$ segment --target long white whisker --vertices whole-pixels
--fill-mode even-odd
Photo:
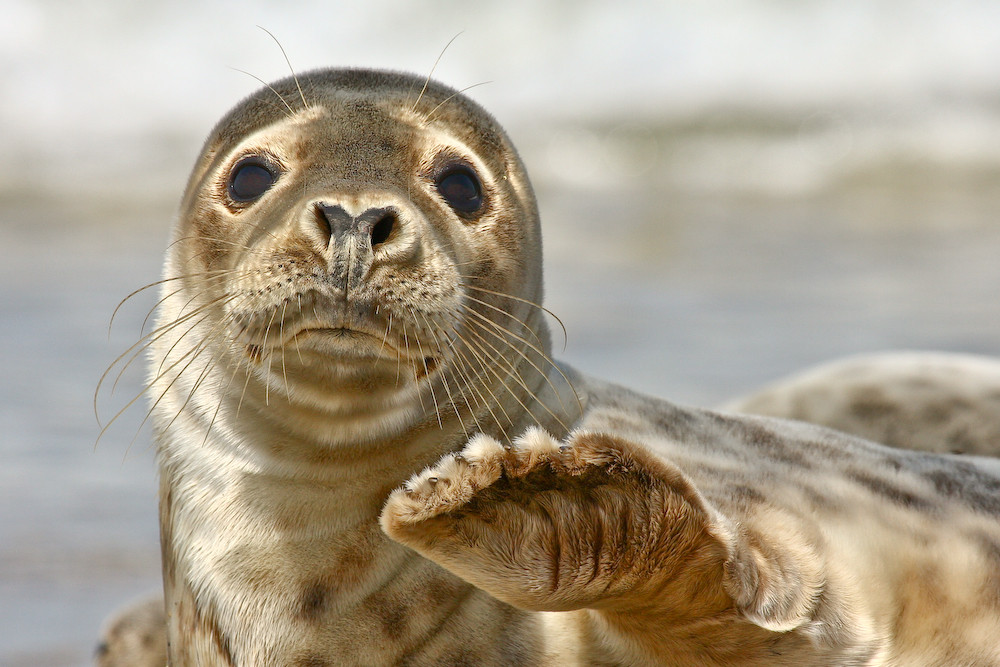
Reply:
[[[288,117],[293,118],[295,113],[294,109],[289,104],[280,93],[276,90],[265,80],[245,70],[231,66],[231,69],[251,77],[269,89],[280,101],[284,105],[288,112]]]
[[[498,363],[503,362],[503,366],[507,369],[507,377],[515,380],[517,384],[529,394],[536,398],[536,402],[565,430],[569,431],[568,427],[558,415],[550,409],[548,405],[537,397],[525,381],[514,363],[506,360],[501,351],[476,332],[470,329],[469,333],[495,353],[495,359]],[[548,382],[547,374],[543,372],[525,355],[495,334],[493,335],[503,341],[510,347],[516,351]],[[501,379],[497,373],[497,378],[504,385],[519,404],[534,418],[534,414],[530,410],[507,385],[507,379]]]
[[[491,388],[489,381],[475,382],[474,377],[470,377],[468,387],[477,393],[505,439],[509,441],[509,437],[503,424],[511,425],[513,422],[503,405]],[[469,367],[470,361],[461,349],[452,345],[453,354],[464,362],[475,377],[488,378],[489,372],[488,365],[481,355],[468,345],[469,341],[464,340],[465,348],[482,369],[482,374]],[[493,410],[493,405],[497,406],[504,415],[506,421],[502,422]],[[490,394],[492,401],[487,400],[480,390],[480,386]]]
[[[446,370],[446,365],[442,363],[441,373],[442,385],[448,397],[449,403],[452,407],[465,435],[466,439],[469,439],[469,434],[454,396],[451,391]],[[443,351],[436,330],[422,311],[419,316],[423,319],[425,328],[428,330],[439,352]]]
[[[421,100],[429,85],[435,71],[442,58],[447,50],[451,45],[462,33],[461,31],[448,41],[437,57],[432,67],[425,80],[422,88],[411,108],[411,112],[415,112]]]
[[[467,281],[464,285],[466,288],[513,300],[538,309],[544,312],[554,319],[560,326],[562,330],[564,339],[564,348],[568,340],[568,334],[565,326],[561,319],[553,312],[547,308],[541,305],[526,299],[505,293],[473,285],[468,282],[472,278],[467,276],[462,277]]]
[[[470,308],[464,307],[466,311],[475,316],[479,321],[466,320],[471,324],[475,324],[492,335],[501,340],[519,355],[539,373],[544,377],[546,382],[555,394],[563,410],[567,409],[560,393],[551,380],[548,373],[544,371],[524,352],[506,340],[503,334],[509,335],[537,354],[557,372],[567,384],[575,396],[579,413],[583,414],[583,407],[578,395],[570,381],[556,363],[542,350],[533,346],[525,339]],[[490,325],[488,330],[485,325]]]

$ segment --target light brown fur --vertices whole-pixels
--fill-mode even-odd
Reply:
[[[329,69],[278,83],[243,102],[217,125],[193,171],[168,256],[158,328],[152,336],[151,392],[160,462],[161,531],[169,659],[175,665],[564,665],[568,664],[841,665],[940,664],[941,655],[969,664],[1000,664],[1000,608],[990,596],[1000,578],[1000,464],[896,451],[815,427],[683,408],[587,378],[552,361],[541,308],[541,256],[537,212],[524,167],[497,123],[473,103],[445,87],[400,74]],[[264,156],[278,176],[250,203],[232,201],[227,185],[246,156]],[[483,205],[466,213],[446,199],[439,178],[457,164],[473,170],[482,182]],[[384,236],[363,225],[374,210],[379,216]]]
[[[164,607],[161,595],[158,594],[131,604],[115,614],[102,630],[102,639],[95,652],[94,659],[97,667],[161,667],[166,664],[167,656]]]
[[[1000,456],[1000,360],[970,355],[917,352],[898,352],[854,357],[826,364],[777,381],[726,405],[728,410],[798,420],[825,426],[887,445],[932,452]]]

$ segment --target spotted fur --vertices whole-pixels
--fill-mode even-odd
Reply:
[[[910,352],[860,356],[827,364],[775,382],[726,406],[729,410],[798,420],[822,425],[888,445],[931,452],[988,456],[1000,456],[1000,360],[970,355]]]

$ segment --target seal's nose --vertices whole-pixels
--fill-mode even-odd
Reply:
[[[371,267],[381,263],[406,261],[415,246],[414,239],[408,240],[402,214],[397,206],[371,207],[354,216],[341,205],[325,201],[315,201],[313,205],[312,225],[317,226],[321,236],[320,241],[325,247],[322,252],[327,259],[329,275],[335,284],[342,284],[347,292],[354,286],[362,284]],[[383,249],[389,252],[378,252]]]
[[[374,250],[389,239],[398,224],[399,218],[397,210],[393,207],[369,208],[354,218],[341,205],[316,202],[316,208],[326,236],[329,243],[336,247],[344,245],[350,235],[367,238],[371,249]]]

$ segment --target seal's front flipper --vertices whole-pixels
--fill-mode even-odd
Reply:
[[[724,541],[712,534],[711,522],[701,500],[681,475],[642,450],[607,436],[579,434],[568,443],[558,442],[540,430],[531,430],[508,448],[485,436],[476,436],[459,455],[446,457],[435,467],[416,476],[391,496],[381,517],[385,532],[497,597],[517,606],[537,610],[568,610],[594,606],[622,608],[630,601],[668,594],[665,589],[686,588],[677,573],[690,571],[706,599],[695,603],[723,608],[727,597],[720,584],[727,555]],[[709,578],[719,584],[713,592],[700,584]]]
[[[671,635],[671,641],[765,642],[770,630],[787,631],[807,620],[816,597],[813,582],[806,582],[795,560],[742,534],[710,507],[679,469],[625,438],[578,431],[563,443],[534,428],[508,448],[485,436],[476,436],[460,454],[446,456],[438,465],[419,474],[390,496],[381,518],[385,533],[500,599],[521,608],[543,611],[589,610],[590,617],[613,634],[634,634],[643,645],[653,637]]]

